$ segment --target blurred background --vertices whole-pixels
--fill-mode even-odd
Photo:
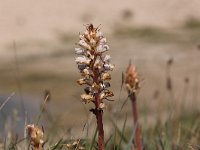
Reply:
[[[79,34],[85,31],[85,24],[90,23],[100,27],[106,38],[111,49],[108,53],[110,53],[112,58],[112,63],[115,64],[115,69],[112,73],[111,88],[114,92],[115,96],[114,98],[115,102],[106,102],[108,108],[105,112],[105,116],[116,115],[120,126],[120,120],[124,120],[125,114],[130,118],[131,110],[128,100],[121,112],[120,109],[127,97],[126,91],[124,87],[120,90],[122,79],[122,72],[126,72],[125,71],[130,59],[137,68],[141,79],[141,88],[138,98],[141,125],[144,129],[155,125],[158,121],[162,123],[166,122],[170,117],[175,119],[183,114],[190,114],[194,116],[200,112],[200,93],[200,25],[200,0],[148,0],[148,2],[144,0],[128,0],[124,1],[108,0],[95,1],[91,0],[61,0],[57,1],[37,0],[2,0],[0,3],[0,102],[2,103],[11,93],[15,93],[1,111],[1,122],[11,124],[10,128],[14,129],[19,129],[17,132],[23,131],[23,123],[27,119],[29,123],[33,123],[40,109],[40,106],[43,102],[46,93],[50,93],[50,99],[47,103],[41,123],[49,129],[53,126],[57,125],[61,131],[66,130],[71,133],[74,137],[81,135],[76,132],[82,129],[85,123],[88,118],[93,119],[91,122],[95,124],[94,118],[90,116],[89,108],[93,105],[85,105],[80,102],[80,95],[83,91],[83,87],[79,86],[76,81],[80,76],[79,72],[75,63],[75,57],[74,49],[79,39]],[[1,136],[3,136],[5,127],[2,123],[1,128]],[[109,132],[109,120],[105,125],[105,130]],[[128,119],[127,125],[132,126],[132,120]]]

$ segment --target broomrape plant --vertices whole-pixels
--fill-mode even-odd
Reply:
[[[136,149],[138,150],[142,150],[141,136],[140,129],[138,121],[138,117],[137,102],[137,93],[140,87],[140,82],[137,71],[136,70],[135,66],[131,64],[131,61],[128,67],[126,72],[126,76],[125,81],[128,94],[129,97],[131,101],[132,105],[132,114],[134,123],[135,133],[135,139]]]
[[[110,85],[109,80],[111,80],[111,76],[108,72],[113,70],[114,69],[114,65],[110,64],[110,59],[111,59],[110,55],[105,55],[104,53],[108,51],[109,49],[106,38],[103,36],[98,27],[96,28],[91,24],[87,25],[86,24],[86,29],[85,33],[79,35],[80,39],[78,43],[79,47],[75,49],[75,53],[78,55],[75,61],[77,63],[79,71],[80,71],[82,78],[77,81],[77,83],[81,85],[85,85],[84,89],[85,93],[81,95],[81,98],[84,103],[90,103],[90,102],[94,103],[94,108],[90,110],[96,117],[97,122],[98,136],[98,142],[99,150],[104,150],[104,133],[102,117],[103,117],[103,110],[105,107],[103,100],[109,100],[110,97],[114,96],[113,91],[112,93],[109,89]]]

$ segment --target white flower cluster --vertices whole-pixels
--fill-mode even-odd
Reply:
[[[103,55],[104,53],[105,52],[109,50],[109,46],[107,45],[107,41],[106,39],[99,30],[98,28],[94,28],[92,24],[90,24],[86,26],[86,30],[84,34],[80,34],[79,39],[80,37],[79,43],[78,41],[79,48],[75,48],[75,52],[78,56],[75,60],[82,76],[82,78],[77,81],[80,85],[86,85],[85,89],[85,93],[81,95],[81,99],[86,103],[91,102],[98,103],[100,107],[104,106],[103,101],[103,99],[108,99],[108,98],[113,96],[113,93],[107,89],[111,86],[110,85],[109,80],[111,79],[111,75],[107,72],[114,70],[114,65],[110,64],[111,55]],[[95,96],[96,98],[98,93],[99,98],[97,98],[99,102],[95,102]]]

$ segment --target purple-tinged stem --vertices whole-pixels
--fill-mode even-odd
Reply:
[[[136,98],[137,100],[135,93],[131,93],[130,96],[132,106],[132,110],[133,118],[135,129],[135,137],[136,149],[138,150],[142,150],[141,136],[139,124],[138,126],[138,114],[137,107],[137,103],[135,102],[137,102]]]
[[[98,144],[99,150],[103,150],[105,149],[104,146],[104,136],[103,121],[103,112],[100,108],[101,99],[100,98],[100,92],[101,94],[100,89],[95,95],[95,103],[94,101],[95,106],[95,110],[94,115],[95,113],[97,121],[98,135]],[[93,69],[94,75],[93,80],[98,86],[99,82],[98,80],[99,74],[99,72],[94,70]]]

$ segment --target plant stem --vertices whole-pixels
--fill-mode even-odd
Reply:
[[[99,110],[96,109],[96,117],[97,121],[98,133],[98,144],[99,150],[104,150],[104,134],[103,123],[102,119],[103,115],[103,112]]]
[[[101,102],[100,95],[101,91],[100,93],[100,89],[95,95],[95,113],[97,121],[98,135],[98,144],[99,150],[104,150],[104,135],[103,122],[102,117],[103,119],[103,112],[100,108],[99,110],[100,106],[99,108]],[[93,81],[98,85],[99,83],[98,79],[99,73],[98,71],[94,70],[93,69],[94,75]]]
[[[140,128],[138,124],[138,113],[137,108],[136,97],[135,93],[130,93],[130,97],[132,105],[133,120],[134,121],[135,131],[135,141],[137,150],[142,150],[141,137]]]

